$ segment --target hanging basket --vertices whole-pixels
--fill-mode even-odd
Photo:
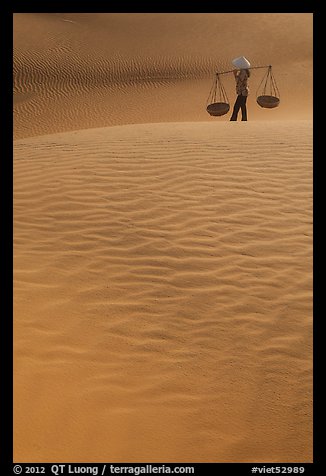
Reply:
[[[259,106],[270,109],[278,107],[280,103],[280,96],[276,81],[273,75],[272,70],[272,66],[269,66],[267,72],[264,76],[258,88],[256,100]]]
[[[207,112],[212,116],[220,116],[224,115],[228,113],[230,109],[230,105],[228,103],[222,102],[217,102],[207,106]]]
[[[218,73],[217,73],[212,86],[209,96],[207,100],[207,105],[206,109],[208,113],[212,116],[221,116],[227,114],[230,108],[230,106],[225,89],[222,83]]]
[[[261,107],[266,108],[273,108],[278,107],[280,103],[280,99],[277,97],[270,95],[262,95],[257,97],[257,102]]]

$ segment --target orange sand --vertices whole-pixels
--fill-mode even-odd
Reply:
[[[312,461],[312,121],[312,14],[65,14],[15,14],[14,59],[15,96],[14,187],[14,461],[54,462],[307,462]],[[215,69],[230,69],[229,60],[243,53],[254,64],[272,64],[281,94],[281,108],[269,112],[255,104],[255,83],[260,81],[262,73],[252,73],[248,123],[228,122],[229,116],[210,118],[204,108]],[[233,101],[233,79],[224,80]],[[246,43],[245,51],[239,51],[239,40]]]

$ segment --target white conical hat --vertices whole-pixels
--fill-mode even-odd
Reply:
[[[243,56],[239,57],[238,57],[232,60],[232,63],[236,68],[241,69],[245,69],[250,67],[250,62]]]

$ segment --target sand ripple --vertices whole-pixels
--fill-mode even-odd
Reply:
[[[15,141],[15,195],[14,200],[15,236],[15,391],[24,396],[15,402],[15,461],[80,461],[87,460],[108,461],[312,461],[311,431],[312,251],[312,183],[311,122],[284,122],[240,124],[180,123],[112,127]]]
[[[247,55],[255,66],[272,64],[281,94],[281,107],[267,111],[255,104],[256,90],[264,74],[262,70],[254,71],[250,80],[251,94],[248,101],[250,119],[277,120],[286,118],[299,119],[312,119],[312,14],[120,14],[14,14],[14,136],[20,138],[84,128],[136,123],[188,121],[226,121],[229,116],[217,119],[209,116],[206,111],[206,102],[216,70],[232,70],[231,59],[240,55],[238,43],[244,40]],[[234,78],[228,75],[222,78],[232,104],[235,98]],[[268,42],[261,48],[262,40],[266,35]],[[234,34],[237,30],[237,42]]]

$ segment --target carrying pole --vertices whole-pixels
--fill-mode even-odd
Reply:
[[[268,68],[272,68],[272,65],[268,65],[266,66],[259,66],[255,67],[243,68],[244,69],[255,69]],[[218,72],[216,73],[217,75],[222,74],[232,73],[235,69],[239,69],[238,68],[234,68],[233,70],[224,71],[222,72]]]

